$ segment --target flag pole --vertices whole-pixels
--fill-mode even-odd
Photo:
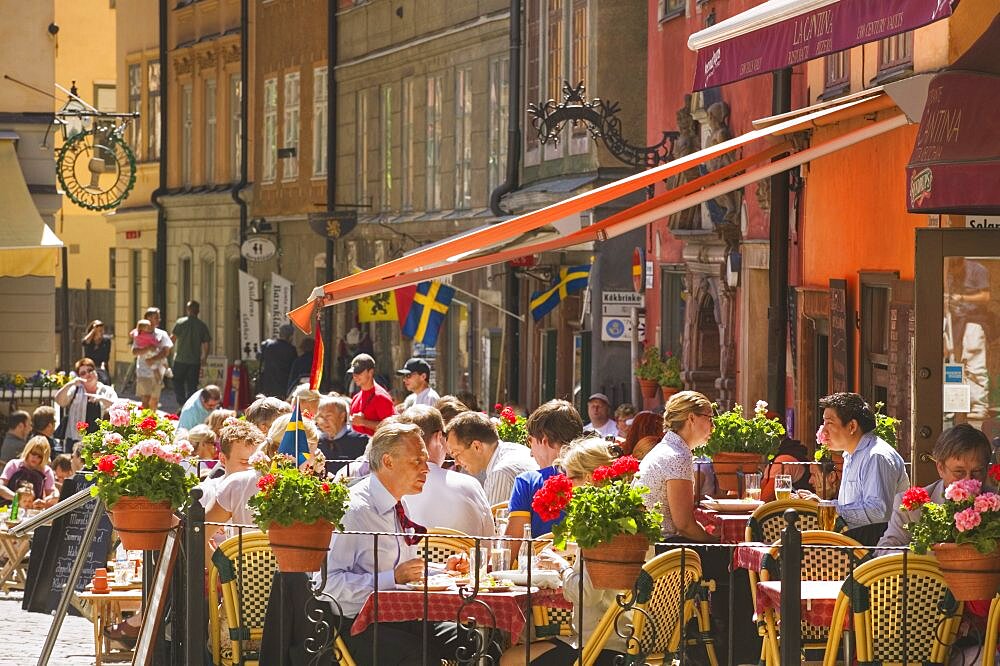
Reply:
[[[444,282],[457,292],[467,296],[486,306],[491,307],[517,320],[522,323],[524,323],[525,319],[524,315],[520,315],[507,310],[500,306],[486,300],[477,295],[463,289],[450,282]]]

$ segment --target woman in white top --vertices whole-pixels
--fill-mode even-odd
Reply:
[[[85,357],[78,360],[75,365],[76,376],[58,390],[53,399],[65,410],[62,415],[61,422],[56,432],[56,437],[63,440],[63,450],[72,451],[74,442],[81,441],[86,432],[78,432],[77,423],[84,422],[88,424],[88,431],[93,432],[97,430],[96,420],[103,417],[109,408],[118,398],[114,388],[99,382],[95,362],[89,358]]]
[[[573,565],[551,548],[546,548],[538,555],[536,567],[540,568],[561,571],[564,597],[574,605],[573,629],[576,630],[581,620],[580,611],[582,607],[582,636],[555,637],[530,644],[531,666],[570,666],[578,661],[578,648],[584,645],[596,628],[608,607],[615,604],[618,592],[594,588],[588,575],[584,572],[582,604],[579,597],[582,558],[578,557]],[[596,468],[614,463],[614,458],[609,451],[609,442],[599,437],[591,436],[575,440],[564,449],[558,464],[563,468],[574,487],[590,482]],[[595,666],[610,666],[626,649],[624,640],[614,632],[595,661]],[[524,645],[514,645],[505,652],[501,661],[502,666],[524,663]]]

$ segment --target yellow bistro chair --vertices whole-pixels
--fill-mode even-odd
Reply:
[[[987,619],[985,644],[983,650],[982,666],[993,666],[996,662],[996,655],[998,643],[998,635],[1000,628],[1000,593],[992,599],[989,610]]]
[[[942,577],[937,560],[933,556],[900,553],[872,559],[860,565],[846,581],[836,601],[824,658],[824,666],[835,666],[842,638],[844,623],[849,613],[853,615],[857,663],[862,664],[891,664],[904,662],[912,664],[946,664],[961,620],[963,604],[955,600]],[[903,580],[906,584],[906,641],[903,640]],[[906,560],[906,575],[904,580],[904,556]]]
[[[532,618],[535,634],[534,639],[545,639],[555,636],[571,636],[574,632],[572,610],[550,606],[532,604]],[[537,555],[546,548],[551,548],[573,565],[576,559],[577,551],[575,544],[568,544],[566,549],[556,549],[553,544],[554,535],[550,532],[539,537],[533,541],[534,554]]]

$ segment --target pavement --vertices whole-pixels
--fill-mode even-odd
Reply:
[[[0,634],[3,638],[3,647],[0,651],[0,666],[33,666],[37,662],[52,622],[52,617],[45,614],[25,612],[21,608],[21,592],[13,592],[5,595],[0,593]],[[95,662],[92,624],[89,620],[76,616],[66,616],[49,663],[60,666],[93,666]]]

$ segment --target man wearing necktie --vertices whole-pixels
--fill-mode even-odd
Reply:
[[[373,589],[385,590],[424,578],[424,560],[418,556],[419,535],[427,530],[406,517],[401,500],[402,496],[420,493],[428,475],[428,453],[421,437],[420,428],[414,424],[390,423],[380,427],[372,439],[369,457],[372,474],[351,488],[351,504],[342,521],[345,531],[402,533],[408,536],[379,536],[377,543],[377,569],[374,537],[335,532],[331,540],[324,592],[339,602],[342,615],[342,636],[353,659],[359,664],[374,664],[373,649],[374,624],[358,635],[351,635],[350,628]],[[378,623],[378,666],[421,664],[423,627],[418,622]],[[427,663],[438,663],[438,659],[455,659],[455,650],[461,645],[456,625],[450,621],[428,625]]]

